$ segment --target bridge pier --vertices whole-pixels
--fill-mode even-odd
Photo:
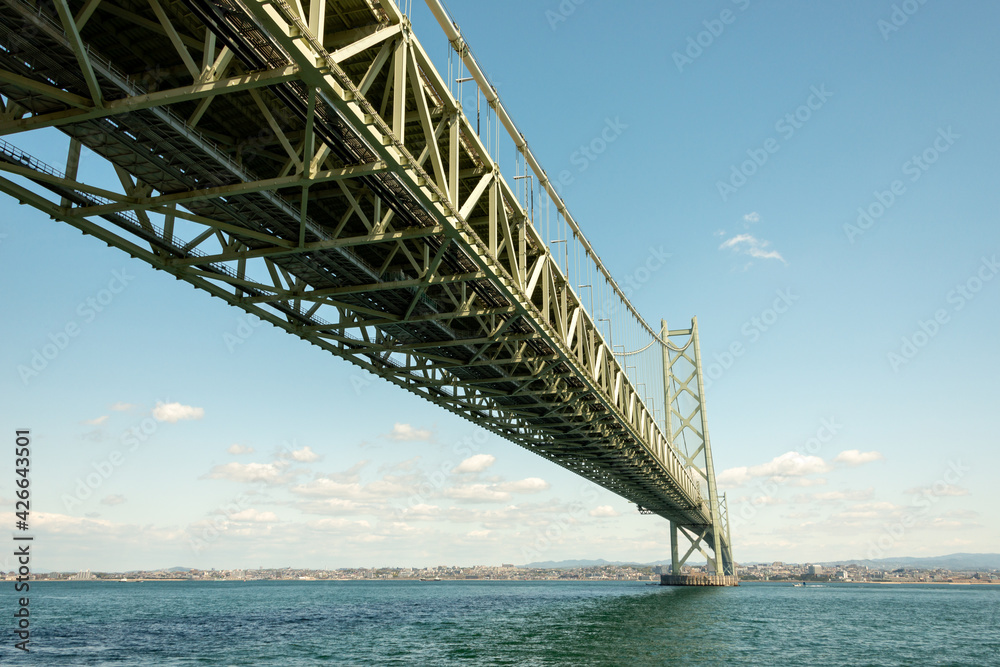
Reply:
[[[661,574],[661,586],[739,586],[739,580],[736,575],[722,575],[698,573],[685,575]]]

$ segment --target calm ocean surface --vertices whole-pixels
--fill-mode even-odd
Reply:
[[[14,650],[11,630],[4,631],[0,659],[5,664],[86,665],[449,665],[453,664],[528,665],[1000,665],[1000,587],[823,584],[804,587],[747,583],[738,588],[661,588],[634,582],[312,582],[127,583],[105,582],[32,583],[30,594],[32,629],[31,655]],[[0,598],[14,611],[12,586]]]

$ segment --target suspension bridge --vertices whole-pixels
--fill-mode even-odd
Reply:
[[[445,76],[432,63],[406,12],[390,0],[0,0],[0,189],[7,195],[435,403],[635,503],[641,511],[670,521],[672,570],[663,584],[731,585],[736,583],[725,500],[716,491],[703,388],[697,321],[683,330],[651,325],[637,312],[591,246],[527,144],[452,18],[438,0],[426,2],[451,47]],[[59,139],[65,143],[65,164],[50,165],[21,148]],[[708,560],[708,574],[682,575],[681,566],[695,553]]]

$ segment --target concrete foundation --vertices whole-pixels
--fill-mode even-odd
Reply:
[[[718,575],[697,573],[699,574],[681,575],[661,574],[661,585],[668,586],[739,586],[739,580],[737,576],[731,575]]]

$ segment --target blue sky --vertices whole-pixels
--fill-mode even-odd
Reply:
[[[990,470],[995,466],[1000,286],[997,167],[1000,56],[993,35],[1000,8],[988,3],[893,2],[787,3],[754,1],[690,3],[510,0],[502,4],[449,0],[453,15],[548,174],[570,173],[561,193],[613,274],[627,277],[658,247],[672,256],[634,295],[633,302],[651,323],[663,317],[678,328],[697,314],[709,387],[709,420],[720,485],[731,500],[735,559],[804,561],[1000,550],[1000,533],[989,509],[1000,501]],[[29,425],[35,440],[32,474],[37,567],[45,569],[468,564],[583,558],[657,560],[670,554],[667,524],[562,469],[267,325],[255,326],[239,311],[3,196],[0,200],[0,277],[6,316],[0,322],[0,378],[6,430]],[[418,38],[444,71],[448,42],[421,2],[413,3]],[[79,330],[38,375],[25,380],[18,369],[70,324]],[[66,142],[54,135],[16,136],[12,142],[55,164],[62,163]],[[579,152],[611,125],[617,134],[600,155],[581,161]],[[10,483],[0,486],[4,508],[13,506]]]

